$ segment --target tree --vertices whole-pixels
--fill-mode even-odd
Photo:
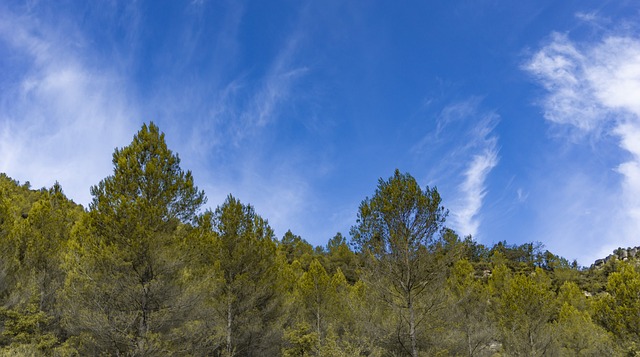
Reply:
[[[51,189],[42,193],[42,198],[33,204],[26,219],[21,220],[21,224],[16,227],[16,243],[22,245],[16,248],[20,251],[18,262],[20,269],[32,276],[35,280],[36,288],[40,296],[37,298],[39,309],[50,312],[55,308],[56,295],[64,280],[64,273],[60,270],[61,252],[66,245],[69,238],[71,229],[82,213],[81,208],[70,201],[64,196],[61,186],[56,182]]]
[[[308,271],[304,273],[298,283],[298,295],[306,310],[310,312],[313,317],[315,330],[318,337],[318,345],[322,344],[326,316],[326,312],[330,307],[332,302],[336,302],[334,296],[335,294],[331,286],[331,278],[316,258],[311,263]]]
[[[267,221],[258,215],[252,206],[243,204],[237,199],[229,195],[223,204],[205,215],[209,232],[202,237],[204,246],[200,254],[200,263],[211,268],[205,270],[203,278],[212,282],[204,285],[207,305],[211,307],[212,313],[210,319],[214,325],[209,328],[219,334],[222,339],[214,355],[235,356],[270,355],[279,350],[279,342],[281,331],[277,326],[280,303],[280,298],[283,294],[278,283],[278,267],[276,263],[276,244],[273,232]]]
[[[474,267],[467,259],[457,261],[447,282],[448,293],[451,303],[450,307],[446,312],[453,337],[452,345],[457,354],[469,356],[480,356],[491,355],[490,344],[495,337],[495,328],[489,316],[490,305],[489,301],[490,295],[488,287],[479,279],[475,277]]]
[[[341,233],[337,233],[334,237],[329,240],[326,247],[327,253],[326,258],[327,270],[329,274],[334,274],[338,269],[341,270],[348,282],[352,284],[356,282],[358,278],[356,271],[358,267],[356,254],[350,249],[345,238],[343,237]]]
[[[129,146],[115,150],[113,157],[114,173],[91,188],[92,200],[88,217],[75,229],[75,235],[65,260],[68,272],[66,285],[67,325],[75,334],[83,334],[95,350],[118,354],[123,353],[143,355],[166,353],[165,341],[160,338],[180,322],[186,307],[178,305],[181,288],[176,283],[180,270],[185,263],[180,246],[186,230],[185,224],[194,222],[199,208],[206,200],[203,191],[198,190],[189,171],[185,172],[179,166],[179,157],[166,147],[164,136],[155,124],[143,125]]]
[[[82,208],[66,198],[62,192],[61,186],[56,182],[52,188],[34,191],[18,186],[17,182],[0,177],[0,287],[0,324],[4,326],[0,339],[0,345],[9,345],[13,348],[35,348],[41,353],[51,353],[53,349],[66,334],[60,327],[60,308],[57,299],[61,287],[64,281],[64,271],[60,268],[61,254],[69,239],[71,227],[83,212]]]
[[[543,356],[555,353],[551,321],[556,310],[555,305],[555,294],[551,289],[551,281],[542,269],[536,268],[535,272],[530,275],[519,273],[505,280],[503,274],[495,272],[491,279],[496,279],[497,284],[490,284],[498,288],[495,307],[498,321],[502,331],[503,346],[508,355],[523,356]]]
[[[180,158],[166,146],[164,135],[155,124],[151,123],[148,127],[145,123],[141,130],[135,135],[132,143],[127,147],[115,150],[113,156],[114,174],[101,181],[98,185],[91,188],[93,199],[89,206],[92,219],[92,226],[98,233],[111,241],[125,241],[132,242],[136,239],[130,233],[138,233],[142,235],[159,232],[171,232],[176,229],[178,223],[193,223],[197,212],[206,199],[203,191],[198,191],[190,171],[184,172],[180,167]]]
[[[606,293],[598,295],[594,303],[594,319],[597,321],[609,331],[613,333],[618,343],[623,346],[629,351],[629,355],[637,355],[640,351],[638,344],[640,340],[640,292],[640,273],[632,263],[620,262],[616,271],[610,274],[607,280],[606,289]]]
[[[28,237],[20,231],[26,231],[29,225],[26,221],[34,203],[43,198],[43,192],[30,190],[25,185],[21,186],[19,182],[10,178],[3,173],[0,173],[0,298],[4,304],[5,299],[16,300],[8,296],[15,293],[14,288],[25,277],[21,275],[20,268],[25,265],[22,263],[28,241]]]
[[[307,269],[313,258],[314,251],[313,250],[313,246],[299,236],[292,233],[289,229],[283,236],[279,244],[279,249],[285,254],[289,264],[295,260],[299,261],[304,269]]]
[[[414,178],[408,174],[401,174],[397,169],[394,175],[386,181],[380,179],[374,196],[363,201],[359,208],[357,223],[351,230],[354,246],[368,258],[365,267],[367,274],[365,278],[379,289],[382,299],[399,313],[401,324],[407,329],[408,345],[399,338],[404,349],[414,357],[418,356],[418,324],[423,320],[428,309],[420,305],[420,300],[433,283],[443,278],[442,268],[436,252],[447,211],[441,206],[441,198],[435,188],[422,190]]]
[[[619,354],[613,343],[612,335],[594,322],[591,317],[588,310],[588,301],[584,294],[574,282],[566,282],[561,286],[558,296],[558,301],[561,305],[558,318],[553,325],[555,338],[558,342],[561,356],[611,356]]]

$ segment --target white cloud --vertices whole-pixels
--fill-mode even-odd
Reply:
[[[460,187],[460,191],[462,195],[460,205],[454,213],[455,221],[458,232],[464,235],[469,234],[473,236],[477,235],[480,223],[478,216],[482,207],[483,200],[486,194],[486,190],[485,183],[488,175],[491,171],[498,163],[497,151],[494,144],[488,144],[483,153],[473,156],[473,160],[469,163],[468,168],[464,174],[464,180]]]
[[[603,190],[618,195],[609,206],[603,206],[601,201],[583,203],[588,207],[597,208],[601,215],[607,215],[605,237],[591,238],[600,246],[598,250],[608,251],[618,246],[637,245],[637,237],[640,227],[640,37],[610,35],[595,43],[579,44],[568,39],[566,35],[554,34],[548,44],[535,54],[525,67],[548,92],[541,102],[546,120],[575,130],[582,135],[588,135],[595,139],[596,145],[606,145],[605,136],[617,137],[619,147],[626,155],[611,165],[621,175],[620,188],[594,187],[590,189]],[[576,224],[595,224],[592,217]],[[569,210],[566,216],[573,214]]]
[[[454,227],[459,234],[477,236],[480,224],[480,215],[483,202],[486,195],[486,181],[489,174],[499,161],[497,145],[497,137],[493,131],[499,119],[493,112],[481,117],[469,133],[470,136],[465,139],[469,142],[466,152],[474,153],[469,160],[463,174],[464,179],[458,187],[458,192],[452,207],[452,211]]]
[[[598,20],[597,14],[594,12],[579,12],[575,14],[575,16],[576,18],[581,20],[585,22],[594,22]]]
[[[533,58],[525,67],[549,92],[554,93],[544,99],[543,104],[545,111],[544,115],[547,120],[559,124],[568,124],[583,131],[591,131],[598,130],[604,119],[605,113],[594,97],[594,93],[590,89],[589,84],[584,80],[585,74],[582,64],[587,60],[564,35],[554,34],[552,38],[552,42],[536,54]]]
[[[483,202],[487,193],[486,182],[489,174],[497,165],[499,161],[497,142],[498,138],[494,130],[499,121],[499,116],[492,112],[482,112],[479,108],[481,101],[477,96],[473,98],[446,106],[441,112],[437,119],[435,130],[414,147],[413,151],[418,154],[431,153],[446,145],[449,149],[440,154],[440,163],[430,175],[431,181],[440,182],[456,182],[455,187],[449,188],[449,192],[445,192],[444,198],[450,211],[450,226],[462,236],[471,235],[477,238],[481,223]]]
[[[174,125],[177,131],[186,130],[186,139],[175,143],[185,166],[193,170],[194,176],[209,198],[208,205],[213,208],[222,203],[229,193],[244,203],[253,205],[258,213],[265,217],[280,237],[289,228],[308,239],[319,235],[311,229],[307,216],[313,212],[310,186],[309,182],[315,177],[315,172],[309,175],[307,153],[297,151],[291,146],[272,142],[283,121],[284,108],[297,101],[297,94],[294,90],[308,71],[307,67],[298,63],[298,52],[302,37],[300,31],[293,31],[273,58],[265,58],[268,62],[264,73],[250,73],[236,68],[235,58],[241,44],[237,42],[239,28],[242,24],[242,10],[232,6],[222,25],[217,42],[226,46],[217,49],[214,58],[225,57],[212,64],[211,78],[197,79],[192,82],[176,80],[177,88],[187,87],[177,92],[175,87],[159,91],[152,103],[163,103],[164,112],[160,115],[168,125]],[[195,118],[190,129],[184,130],[184,124],[174,119],[184,117],[186,112],[190,118]],[[210,40],[189,35],[191,42],[197,43]],[[171,74],[180,79],[186,76],[181,72]]]
[[[65,39],[80,37],[78,33],[59,33],[34,19],[2,11],[0,15],[0,43],[22,63],[31,64],[18,73],[14,82],[4,87],[0,97],[0,151],[2,155],[0,170],[21,181],[30,181],[34,187],[49,187],[58,179],[67,194],[77,202],[85,204],[89,202],[89,187],[110,173],[110,155],[114,147],[124,144],[123,140],[132,136],[132,127],[129,123],[134,112],[127,102],[126,88],[118,76],[109,71],[91,68],[83,62],[83,54]]]
[[[105,50],[92,47],[92,38],[84,39],[82,30],[69,26],[64,14],[54,20],[32,15],[16,14],[0,8],[0,53],[8,53],[25,66],[11,66],[10,71],[18,70],[13,83],[1,82],[0,101],[0,171],[20,181],[30,181],[33,187],[49,187],[58,179],[69,198],[86,205],[90,200],[89,188],[111,173],[111,155],[115,147],[127,145],[143,120],[159,121],[172,148],[181,154],[183,168],[193,170],[197,184],[206,191],[211,208],[221,204],[229,193],[250,204],[269,221],[279,236],[290,228],[306,237],[319,235],[309,228],[307,214],[312,211],[308,179],[299,168],[306,159],[303,155],[288,154],[275,163],[261,138],[278,123],[281,110],[295,95],[293,88],[309,69],[295,62],[300,39],[299,32],[294,32],[262,76],[253,82],[246,80],[247,74],[235,68],[234,59],[239,46],[237,37],[244,9],[232,4],[221,25],[212,62],[211,78],[195,78],[187,74],[192,59],[186,55],[177,64],[173,63],[160,78],[149,78],[155,89],[142,100],[135,93],[135,85],[128,76],[129,67],[135,60],[117,61],[109,54],[95,52]],[[197,29],[187,28],[180,44],[188,55],[202,41],[211,41],[199,36]],[[185,125],[186,116],[194,125]]]

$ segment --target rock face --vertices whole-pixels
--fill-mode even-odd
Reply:
[[[597,268],[601,267],[605,264],[612,259],[616,259],[625,261],[631,259],[640,258],[640,247],[631,247],[627,248],[619,248],[613,251],[613,254],[610,255],[603,259],[597,259],[591,267],[593,268]]]

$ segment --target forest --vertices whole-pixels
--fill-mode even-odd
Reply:
[[[60,184],[38,190],[0,173],[0,348],[3,356],[480,356],[640,356],[640,270],[635,259],[611,259],[597,267],[585,268],[547,251],[541,243],[483,245],[446,227],[447,211],[436,188],[421,187],[410,174],[397,171],[379,181],[376,190],[362,200],[348,238],[338,233],[324,246],[314,247],[292,231],[277,238],[268,222],[252,206],[231,195],[214,210],[205,210],[206,194],[195,186],[191,172],[180,167],[179,156],[167,147],[164,134],[152,123],[143,125],[128,146],[113,151],[113,173],[91,188],[92,202],[85,208],[66,197]]]

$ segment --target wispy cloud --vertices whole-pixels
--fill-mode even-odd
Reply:
[[[296,152],[294,148],[274,141],[282,127],[287,115],[285,108],[295,104],[298,99],[295,89],[310,69],[299,60],[298,51],[303,42],[303,31],[296,28],[281,42],[275,56],[264,59],[265,68],[238,68],[235,64],[237,55],[244,50],[238,38],[243,21],[241,8],[231,6],[218,32],[218,43],[225,43],[224,47],[216,47],[213,58],[218,59],[218,51],[226,57],[211,63],[210,77],[195,79],[195,83],[177,80],[175,85],[187,87],[177,101],[174,87],[161,93],[153,100],[154,105],[169,102],[169,108],[161,115],[171,125],[176,125],[177,131],[184,130],[174,118],[183,116],[187,113],[196,119],[186,135],[188,140],[176,143],[180,151],[187,153],[184,163],[194,170],[194,175],[202,184],[209,198],[209,204],[213,207],[223,202],[226,195],[231,194],[252,205],[268,220],[279,236],[290,228],[306,237],[313,234],[305,216],[312,211],[310,181],[315,176],[306,174],[302,169],[309,160],[304,152]],[[207,38],[188,35],[196,47],[201,41],[208,42]],[[172,74],[177,78],[185,77],[182,72]],[[190,88],[202,89],[194,91]]]
[[[166,116],[179,115],[190,110],[196,118],[190,136],[191,150],[217,155],[222,154],[232,148],[236,151],[243,147],[253,147],[261,144],[260,137],[279,123],[283,108],[297,101],[295,89],[308,71],[308,67],[297,62],[297,52],[301,42],[301,31],[293,31],[283,42],[275,58],[265,59],[268,67],[261,73],[256,69],[236,69],[233,59],[236,53],[240,52],[237,37],[242,21],[242,11],[232,7],[219,34],[219,42],[228,44],[223,48],[215,48],[228,57],[223,61],[214,61],[211,78],[199,78],[195,82],[181,81],[177,85],[185,85],[184,92],[176,101],[176,90],[168,89],[160,94],[154,102],[162,102],[170,99],[173,103]],[[176,77],[183,78],[185,73],[175,73]],[[206,39],[197,39],[193,41],[203,41]],[[199,88],[195,92],[192,88]]]
[[[516,192],[516,198],[517,202],[522,203],[526,202],[528,198],[529,194],[530,193],[525,193],[523,189],[519,188],[518,188]]]
[[[474,156],[467,169],[464,173],[464,182],[459,186],[461,197],[457,209],[454,213],[455,223],[459,232],[463,234],[477,235],[480,223],[479,215],[486,192],[486,188],[485,183],[488,175],[491,171],[499,162],[495,142],[489,143],[483,152]]]
[[[109,14],[108,24],[125,22],[127,37],[108,44],[97,44],[88,29],[73,21],[69,13],[38,8],[17,12],[0,6],[0,54],[9,54],[0,61],[15,61],[6,65],[11,72],[0,84],[0,170],[21,181],[30,181],[34,187],[51,186],[57,179],[71,198],[83,204],[90,202],[89,188],[111,173],[111,155],[115,147],[127,145],[142,121],[155,120],[166,133],[170,147],[181,155],[183,168],[193,170],[198,185],[206,191],[211,207],[221,203],[227,194],[232,193],[244,202],[253,204],[272,224],[278,234],[283,234],[290,227],[300,234],[313,235],[306,215],[314,210],[311,206],[309,176],[300,168],[309,161],[304,153],[280,152],[271,139],[279,128],[285,107],[296,101],[296,86],[310,69],[299,61],[298,51],[304,38],[300,28],[290,32],[273,58],[265,58],[267,68],[238,66],[238,55],[243,49],[238,37],[243,23],[244,7],[232,3],[217,15],[221,20],[218,26],[211,25],[206,18],[209,4],[195,1],[179,15],[183,21],[176,31],[162,38],[169,47],[153,51],[153,63],[140,63],[150,58],[140,52],[148,50],[142,42],[150,23],[139,23],[138,9],[134,6],[122,14]],[[205,55],[198,49],[210,43],[212,35],[216,40],[212,52]],[[109,38],[122,29],[108,28],[103,36]],[[136,20],[130,25],[129,18]]]
[[[0,151],[2,155],[0,170],[22,181],[30,181],[35,187],[50,186],[57,179],[70,197],[82,203],[89,202],[89,187],[110,172],[110,155],[114,147],[123,145],[123,138],[131,138],[130,118],[134,112],[127,101],[126,87],[117,74],[108,70],[92,68],[86,64],[82,50],[74,41],[82,38],[79,32],[70,33],[68,27],[64,34],[31,17],[15,14],[5,9],[0,9],[0,46],[22,63],[31,64],[12,74],[12,81],[4,87],[0,96]]]
[[[526,65],[526,69],[535,76],[538,81],[552,94],[543,99],[543,105],[545,109],[544,115],[547,120],[559,124],[567,124],[585,132],[598,131],[604,121],[603,115],[606,113],[595,99],[589,83],[584,80],[586,76],[585,69],[582,65],[587,59],[563,34],[553,34],[551,43],[535,55],[532,60]]]
[[[277,59],[265,77],[260,87],[251,94],[246,109],[239,108],[237,102],[229,110],[236,115],[225,120],[229,136],[223,139],[224,146],[235,151],[236,163],[227,168],[227,172],[213,180],[223,187],[211,187],[209,191],[214,197],[213,202],[223,202],[215,199],[230,192],[253,204],[258,212],[265,215],[278,235],[282,235],[288,229],[294,229],[299,234],[307,235],[309,229],[305,225],[304,215],[308,209],[303,207],[309,203],[309,183],[298,166],[304,161],[301,153],[290,152],[283,157],[279,154],[280,162],[275,162],[276,157],[267,157],[268,153],[275,154],[266,136],[279,125],[279,117],[282,107],[291,97],[291,91],[297,79],[305,73],[306,69],[292,66],[289,62],[293,55],[287,47]],[[220,188],[228,190],[224,194]],[[230,113],[219,113],[225,116]],[[241,94],[236,92],[231,95]]]
[[[621,245],[637,245],[636,239],[640,224],[640,38],[633,35],[607,34],[594,43],[577,43],[562,34],[553,34],[549,42],[532,57],[524,67],[547,91],[541,102],[546,120],[571,130],[571,138],[589,136],[596,146],[594,150],[603,149],[607,144],[606,137],[616,137],[618,147],[622,151],[618,161],[611,166],[621,175],[620,188],[592,188],[606,190],[617,197],[609,206],[603,207],[601,202],[589,202],[585,204],[597,209],[608,217],[607,222],[606,239],[598,238],[600,247],[607,251]],[[582,221],[578,224],[589,224],[589,221]],[[566,212],[569,217],[573,212]]]
[[[279,106],[289,99],[293,88],[297,80],[309,70],[306,66],[298,66],[294,64],[295,55],[299,41],[299,34],[294,33],[286,42],[283,48],[277,57],[273,62],[260,87],[253,95],[246,109],[239,115],[240,126],[236,128],[235,133],[236,139],[242,139],[249,133],[254,132],[274,121],[278,113]]]
[[[499,161],[497,142],[498,138],[494,130],[499,121],[499,117],[496,113],[480,110],[481,98],[474,97],[467,100],[446,106],[437,118],[435,130],[429,134],[413,148],[414,152],[420,154],[431,154],[439,148],[447,147],[444,153],[438,154],[442,157],[441,162],[431,174],[431,181],[440,182],[456,182],[455,186],[450,188],[448,194],[452,196],[444,198],[449,202],[447,206],[450,210],[452,228],[462,235],[478,236],[481,221],[483,202],[487,193],[487,177]]]

